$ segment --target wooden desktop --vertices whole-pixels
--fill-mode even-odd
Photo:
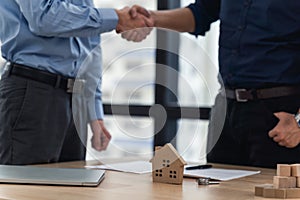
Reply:
[[[275,175],[276,171],[272,169],[256,168],[250,167],[223,165],[214,165],[214,167],[254,170],[261,170],[260,174],[255,175],[229,181],[223,182],[217,185],[207,185],[199,186],[196,181],[196,179],[184,178],[182,185],[176,185],[160,183],[153,183],[152,180],[151,173],[141,175],[137,174],[126,173],[111,171],[107,171],[103,182],[97,187],[80,187],[58,186],[28,185],[6,184],[0,184],[0,200],[11,200],[13,199],[24,200],[89,200],[93,199],[110,200],[130,200],[134,199],[143,200],[195,200],[248,200],[252,199],[257,200],[266,199],[264,198],[254,196],[254,189],[255,185],[270,183],[274,180],[271,178]],[[43,165],[42,166],[74,168],[84,167],[85,165],[100,164],[95,162],[72,162]]]

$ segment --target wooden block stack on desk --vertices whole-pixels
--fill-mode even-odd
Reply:
[[[284,198],[282,199],[291,198],[300,198],[300,164],[295,164],[291,165],[285,164],[278,164],[277,167],[277,171],[276,176],[273,177],[273,184],[267,184],[255,186],[255,196],[259,196],[267,198]]]

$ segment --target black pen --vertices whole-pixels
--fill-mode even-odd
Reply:
[[[207,169],[212,168],[212,165],[208,164],[204,165],[200,165],[188,167],[184,168],[187,170],[191,170],[202,169]]]

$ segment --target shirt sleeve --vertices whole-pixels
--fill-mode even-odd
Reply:
[[[198,35],[205,35],[205,31],[206,33],[210,28],[211,23],[215,22],[219,19],[220,7],[220,0],[196,0],[196,2],[189,5],[187,8],[191,9],[192,12],[195,18],[196,25],[195,30],[192,34],[197,36]]]
[[[104,118],[101,87],[102,87],[102,67],[100,63],[102,63],[102,57],[101,48],[102,47],[98,46],[97,47],[93,49],[93,50],[83,64],[79,72],[78,73],[77,77],[82,78],[86,81],[84,93],[84,98],[86,102],[88,119],[90,121],[102,119]],[[81,94],[78,95],[81,96]]]
[[[93,99],[89,99],[92,100],[87,102],[88,116],[88,120],[91,121],[96,120],[100,120],[104,118],[103,103],[102,104],[101,94],[102,96],[100,88],[101,84],[99,84],[99,88],[98,86],[95,93],[95,98]]]
[[[15,0],[19,6],[22,13],[28,23],[30,31],[38,35],[52,37],[50,36],[61,37],[86,37],[95,36],[100,34],[104,32],[108,32],[114,30],[118,22],[118,17],[114,9],[105,8],[101,9],[92,7],[94,5],[86,6],[75,5],[66,1],[58,0]]]
[[[96,119],[103,119],[104,117],[103,105],[101,95],[102,97],[102,94],[99,86],[96,91],[95,104],[95,109]]]

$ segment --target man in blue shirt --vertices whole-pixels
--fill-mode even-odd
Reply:
[[[0,37],[2,45],[2,57],[7,60],[0,83],[0,164],[24,164],[52,162],[74,160],[81,160],[85,158],[86,122],[90,123],[93,134],[92,141],[92,146],[99,151],[105,150],[111,137],[103,123],[103,113],[100,88],[101,80],[101,69],[100,34],[115,29],[120,32],[134,28],[144,26],[147,19],[143,16],[133,19],[129,15],[129,7],[120,10],[95,8],[92,0],[8,0],[0,2]],[[75,96],[79,97],[83,93],[84,99],[78,105],[85,109],[77,108],[76,113],[85,117],[76,117],[72,111],[72,103],[71,99]],[[81,71],[88,70],[90,64],[94,66],[89,73],[84,74],[85,80],[75,79]],[[96,87],[86,89],[87,85],[94,85]],[[83,70],[79,67],[88,68]],[[88,61],[91,57],[93,61]],[[78,120],[74,125],[74,120]]]
[[[151,17],[155,27],[161,27],[203,36],[210,28],[210,24],[220,19],[219,56],[219,70],[225,88],[221,88],[220,94],[216,98],[215,105],[212,110],[209,128],[208,161],[213,162],[271,167],[275,167],[277,163],[291,163],[300,162],[300,130],[292,114],[297,113],[300,105],[300,1],[264,0],[197,0],[185,8],[163,11],[151,11]],[[149,13],[139,6],[135,6],[130,10],[133,17],[138,13]],[[225,122],[223,127],[223,121],[219,116],[226,112]],[[292,119],[294,123],[286,123]],[[282,131],[283,125],[286,131]]]

